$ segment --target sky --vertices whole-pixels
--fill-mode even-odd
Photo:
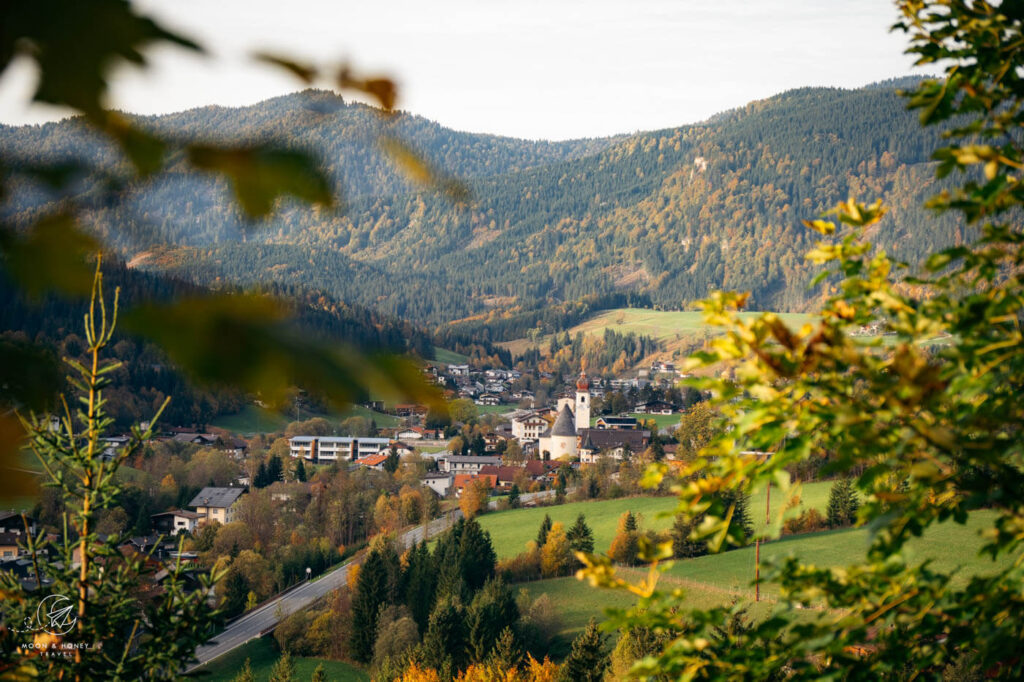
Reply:
[[[134,4],[170,28],[195,39],[208,49],[203,57],[173,47],[151,51],[150,68],[122,67],[113,75],[110,106],[135,113],[159,114],[213,104],[235,106],[250,104],[304,87],[290,76],[250,58],[255,51],[271,51],[327,67],[347,61],[359,74],[392,76],[399,84],[399,107],[455,129],[537,139],[592,137],[679,126],[800,86],[854,87],[913,73],[904,35],[887,31],[897,17],[891,0],[368,0],[144,0]],[[67,111],[29,103],[35,77],[28,63],[13,64],[0,78],[0,122],[13,125],[61,119]]]

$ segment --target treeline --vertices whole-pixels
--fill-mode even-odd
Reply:
[[[104,393],[107,411],[119,429],[150,419],[166,397],[172,398],[162,417],[163,424],[203,426],[220,415],[236,413],[244,407],[247,397],[236,389],[196,386],[170,363],[160,348],[120,329],[109,349],[109,359],[123,363],[111,374],[112,384]],[[51,401],[60,392],[67,392],[58,358],[84,359],[86,348],[82,319],[85,301],[51,294],[29,299],[0,268],[0,296],[5,303],[0,309],[0,351],[41,346],[46,373],[20,376],[21,367],[4,366],[4,380],[30,382]],[[416,354],[426,359],[433,358],[433,340],[422,330],[408,323],[389,319],[365,308],[341,303],[324,294],[275,284],[267,287],[265,292],[287,301],[294,313],[293,323],[297,332],[369,350]],[[176,278],[141,272],[126,266],[113,257],[104,261],[104,276],[108,292],[119,286],[122,313],[144,303],[169,301],[206,293],[202,288]]]

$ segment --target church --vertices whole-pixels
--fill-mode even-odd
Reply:
[[[555,460],[565,457],[574,458],[578,457],[578,436],[590,427],[590,386],[585,371],[581,371],[576,386],[575,398],[567,397],[559,399],[557,417],[551,428],[540,435],[537,447],[542,460]]]

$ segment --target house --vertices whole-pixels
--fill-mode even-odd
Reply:
[[[501,404],[501,397],[492,393],[483,393],[475,399],[475,404],[486,406],[497,406]]]
[[[26,514],[24,521],[20,512],[11,510],[7,511],[0,511],[0,533],[9,533],[20,534],[25,532],[25,524],[27,520],[29,532],[34,534],[36,531],[36,521],[30,516]]]
[[[11,532],[0,532],[0,560],[5,562],[15,560],[20,556],[26,552],[18,546],[19,541],[24,541],[22,535]]]
[[[461,495],[462,492],[466,486],[476,483],[478,481],[482,481],[486,484],[488,488],[493,489],[497,487],[497,477],[493,475],[467,474],[457,474],[454,479],[452,486],[457,496]]]
[[[513,437],[520,441],[527,440],[536,440],[548,429],[549,424],[539,413],[531,412],[512,419],[512,433]]]
[[[386,462],[390,453],[385,451],[380,453],[359,458],[356,462],[358,465],[370,468],[379,471],[383,471],[385,462]]]
[[[395,414],[400,417],[410,417],[424,415],[428,412],[428,408],[426,406],[417,404],[397,404],[394,410]]]
[[[155,531],[159,533],[170,535],[176,535],[182,531],[194,533],[202,516],[198,513],[177,509],[151,515],[152,524]]]
[[[423,483],[441,497],[446,497],[454,481],[454,475],[450,473],[440,472],[430,472],[423,478]]]
[[[507,437],[492,432],[485,435],[483,437],[485,445],[485,450],[488,452],[496,452],[501,446],[501,444],[507,441]]]
[[[396,438],[400,440],[418,440],[424,438],[423,429],[414,428],[412,429],[407,429],[399,430],[396,434]]]
[[[627,449],[631,453],[639,453],[645,450],[650,440],[651,431],[632,429],[584,429],[579,433],[580,443],[579,450],[580,462],[588,464],[593,463],[603,454],[607,454],[617,459],[623,459],[626,455]]]
[[[607,417],[601,416],[596,421],[594,426],[598,429],[636,429],[640,426],[636,417]]]
[[[680,410],[677,405],[661,400],[651,401],[645,403],[637,404],[634,408],[634,413],[647,414],[670,415]]]
[[[501,458],[497,456],[479,456],[447,455],[438,460],[441,471],[457,474],[477,474],[483,466],[492,465],[501,465]]]
[[[204,446],[213,446],[217,441],[218,436],[211,434],[188,432],[184,433],[178,433],[171,439],[175,442],[194,444]]]
[[[558,462],[545,461],[537,459],[530,459],[525,462],[524,467],[526,474],[531,480],[538,481],[543,480],[546,476],[548,472],[557,470],[560,465]]]
[[[193,507],[200,518],[196,520],[200,526],[212,521],[217,521],[223,524],[231,523],[235,516],[235,505],[238,500],[246,491],[241,488],[205,487],[192,499],[188,506]]]
[[[453,365],[448,365],[448,373],[453,376],[464,376],[468,377],[470,373],[470,368],[468,364],[455,364]]]
[[[517,476],[523,476],[525,472],[523,467],[507,466],[496,466],[490,465],[481,468],[479,476],[490,476],[492,475],[496,477],[496,487],[505,490],[510,489],[514,483]]]

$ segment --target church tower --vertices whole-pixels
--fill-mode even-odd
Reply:
[[[575,424],[577,433],[581,432],[581,430],[590,428],[590,402],[589,381],[586,376],[584,368],[581,372],[580,376],[576,383],[575,416]]]

